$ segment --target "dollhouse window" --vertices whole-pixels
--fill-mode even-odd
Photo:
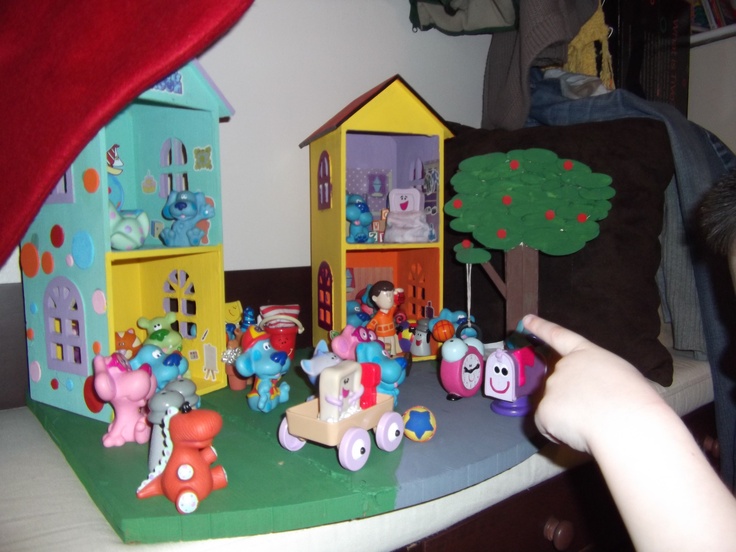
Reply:
[[[317,201],[318,209],[322,210],[331,208],[332,190],[330,159],[327,151],[323,151],[320,156],[318,165],[317,186]]]
[[[169,275],[163,289],[164,297],[164,311],[177,313],[177,322],[172,324],[172,328],[179,332],[184,339],[194,339],[197,335],[196,319],[197,311],[197,298],[194,284],[189,274],[183,270],[173,270]]]
[[[71,281],[64,277],[57,277],[50,282],[46,290],[44,298],[44,318],[46,322],[46,338],[48,366],[52,369],[82,376],[87,374],[87,358],[85,338],[84,319],[81,297],[77,288]]]
[[[428,317],[425,309],[426,303],[426,276],[422,265],[418,263],[412,263],[408,278],[408,285],[406,290],[407,294],[405,308],[409,317],[416,319]]]
[[[74,203],[73,183],[71,167],[65,171],[65,172],[52,190],[47,199],[47,203]]]
[[[317,286],[318,302],[317,308],[318,310],[318,323],[319,327],[328,331],[333,330],[332,305],[333,307],[332,292],[333,280],[330,266],[325,262],[321,262],[318,272],[318,282]]]
[[[162,170],[159,179],[160,197],[165,198],[173,191],[182,191],[189,190],[187,168],[188,157],[186,147],[181,140],[175,138],[171,138],[164,141],[160,153],[160,163]]]

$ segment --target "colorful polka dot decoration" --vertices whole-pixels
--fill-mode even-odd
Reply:
[[[483,248],[507,251],[522,244],[550,255],[567,255],[582,249],[587,242],[599,236],[598,222],[606,217],[611,208],[610,200],[615,194],[610,176],[594,172],[585,164],[569,159],[561,159],[552,151],[538,148],[506,152],[497,152],[468,158],[460,163],[458,172],[450,180],[456,195],[445,204],[445,213],[451,218],[450,227],[457,232],[470,234]],[[463,263],[481,263],[490,260],[490,253],[484,249],[476,248],[470,240],[463,240],[455,249],[457,260]]]

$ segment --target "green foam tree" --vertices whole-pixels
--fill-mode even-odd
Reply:
[[[450,226],[454,231],[471,235],[453,248],[460,263],[481,265],[506,301],[506,327],[510,333],[524,314],[538,312],[538,276],[539,252],[554,256],[566,255],[579,251],[586,243],[599,235],[599,221],[607,216],[611,208],[610,200],[615,194],[610,176],[592,171],[590,167],[578,161],[560,158],[550,150],[535,148],[504,153],[497,152],[468,158],[460,163],[458,171],[450,181],[455,194],[444,206],[444,211],[451,219]],[[505,279],[501,278],[490,262],[492,250],[504,251]]]

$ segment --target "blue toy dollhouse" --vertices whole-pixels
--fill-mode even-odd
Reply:
[[[30,394],[32,399],[99,420],[110,421],[112,408],[98,400],[93,390],[92,359],[97,354],[108,355],[119,348],[116,333],[130,336],[130,345],[144,341],[153,327],[139,324],[139,320],[176,319],[169,325],[181,335],[181,354],[188,362],[188,376],[196,383],[199,395],[224,387],[227,381],[219,359],[226,345],[219,148],[219,121],[232,115],[233,109],[195,60],[139,96],[95,135],[60,179],[21,242],[21,264],[24,292]]]

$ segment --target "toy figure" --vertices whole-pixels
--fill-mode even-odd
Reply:
[[[422,318],[417,323],[413,330],[413,334],[411,339],[410,350],[411,354],[418,357],[429,356],[431,352],[429,341],[430,336],[429,327],[429,320],[426,318]]]
[[[180,376],[184,376],[188,369],[188,360],[177,351],[167,354],[157,345],[145,344],[130,361],[131,368],[135,370],[146,364],[157,380],[157,392],[162,390],[168,383]]]
[[[370,289],[370,299],[378,310],[365,327],[376,332],[378,339],[384,343],[386,350],[390,356],[396,356],[402,353],[399,343],[394,318],[400,303],[397,299],[399,295],[403,294],[403,290],[399,288],[395,289],[393,283],[385,280],[382,280],[375,283]]]
[[[150,319],[141,316],[137,321],[137,325],[141,328],[147,331],[148,337],[144,340],[144,344],[152,344],[158,346],[166,355],[176,350],[181,351],[183,339],[180,333],[173,329],[172,325],[177,322],[176,313],[172,312],[168,312],[164,316]]]
[[[193,513],[201,502],[214,490],[221,489],[227,486],[227,474],[222,466],[211,467],[218,457],[212,445],[215,436],[220,432],[223,423],[222,418],[217,412],[209,410],[191,410],[186,402],[182,407],[181,414],[176,407],[169,408],[164,419],[165,442],[170,444],[170,448],[163,454],[162,459],[146,480],[142,482],[137,491],[137,497],[141,499],[159,495],[163,495],[175,504],[177,511],[182,514]]]
[[[105,447],[121,446],[127,442],[145,443],[149,441],[151,430],[144,411],[148,400],[154,395],[157,383],[155,377],[147,369],[132,370],[128,362],[122,354],[115,352],[109,357],[97,355],[93,359],[94,377],[94,389],[100,399],[112,405],[115,416],[102,440]]]
[[[336,422],[357,412],[360,408],[360,399],[364,391],[361,381],[361,375],[362,369],[360,364],[353,362],[342,362],[325,371],[319,381],[319,414],[320,420],[328,422]]]
[[[129,328],[124,332],[115,332],[115,342],[116,352],[120,352],[128,360],[135,356],[142,346],[142,343],[139,339],[133,328]]]
[[[169,409],[172,408],[180,410],[186,400],[182,394],[167,389],[163,389],[155,394],[148,402],[148,413],[147,418],[152,427],[149,445],[148,467],[149,473],[154,471],[159,463],[167,452],[165,418]]]
[[[331,342],[331,346],[333,353],[344,360],[355,360],[355,350],[358,344],[363,342],[376,341],[377,337],[375,332],[361,326],[357,328],[347,324],[340,334],[334,337]]]
[[[457,400],[464,397],[471,397],[479,391],[482,385],[483,367],[484,360],[482,352],[483,348],[482,343],[475,339],[472,341],[454,337],[442,343],[441,352],[442,360],[440,366],[440,378],[442,385],[448,393],[446,399],[451,400]]]
[[[377,392],[391,395],[394,399],[394,405],[396,405],[398,400],[399,391],[398,387],[406,379],[406,365],[403,358],[399,359],[391,358],[384,349],[380,341],[359,343],[356,349],[356,358],[359,363],[374,363],[380,365],[381,381],[377,388]]]
[[[308,377],[311,384],[316,386],[317,379],[323,370],[328,367],[337,365],[343,359],[329,350],[328,346],[325,340],[320,340],[315,348],[314,354],[311,359],[303,359],[300,364],[302,369]]]
[[[497,349],[490,354],[486,361],[484,381],[484,394],[489,397],[497,399],[491,403],[491,409],[496,413],[509,416],[524,416],[533,408],[527,397],[540,386],[546,372],[546,363],[534,350],[531,346],[513,350]]]
[[[349,234],[347,238],[347,243],[375,243],[375,238],[371,236],[369,231],[373,220],[373,217],[367,204],[361,195],[351,194],[346,197],[346,220],[350,223]]]
[[[242,352],[235,361],[235,367],[238,373],[244,377],[254,376],[252,388],[247,394],[248,405],[251,409],[267,413],[280,404],[288,401],[290,388],[289,384],[285,382],[278,385],[279,379],[290,369],[290,359],[286,352],[275,350],[272,346],[267,334],[259,330],[257,326],[251,326],[243,335],[241,342]]]
[[[127,251],[140,248],[144,245],[149,229],[150,222],[147,214],[143,211],[124,211],[116,209],[112,201],[108,201],[108,214],[110,231],[111,249]]]
[[[178,191],[172,191],[169,195],[161,215],[168,220],[173,220],[172,226],[161,231],[160,238],[165,245],[183,247],[199,245],[206,233],[196,225],[201,221],[215,217],[215,211],[213,206],[207,203],[204,193],[200,192]]]
[[[363,311],[360,301],[351,300],[347,302],[347,324],[356,327],[363,326],[370,320],[371,316]]]
[[[342,361],[338,364],[325,368],[320,377],[319,398],[304,401],[287,409],[278,430],[278,442],[288,451],[297,452],[310,440],[327,446],[337,446],[339,464],[349,471],[358,471],[366,464],[373,443],[367,430],[374,429],[375,442],[379,449],[389,452],[396,450],[403,439],[404,425],[401,415],[393,411],[394,401],[391,395],[379,393],[363,407],[363,400],[366,390],[362,384],[366,369],[370,373],[369,378],[375,380],[379,373],[375,364],[367,363],[363,364],[352,361]],[[380,343],[372,341],[371,345],[380,347]]]

